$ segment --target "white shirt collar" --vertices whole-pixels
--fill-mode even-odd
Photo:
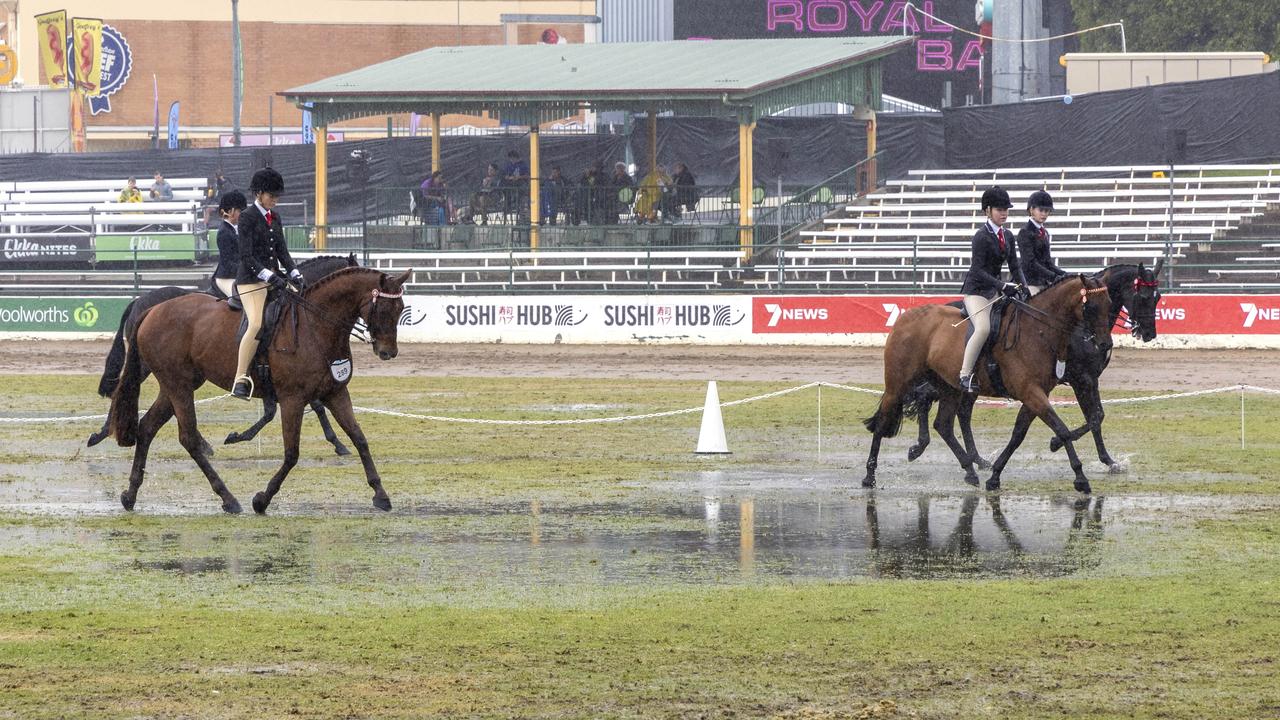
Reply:
[[[238,236],[238,229],[237,225],[230,222],[227,218],[223,218],[223,223],[224,223],[233,229],[233,230]]]
[[[1029,218],[1029,222],[1039,231],[1045,229],[1044,225],[1035,221],[1035,220]]]
[[[260,212],[265,219],[267,213],[271,211],[266,209],[261,205],[259,201],[255,200],[254,205],[258,208]]]
[[[996,225],[989,219],[985,223],[992,235],[997,235],[1001,227]]]

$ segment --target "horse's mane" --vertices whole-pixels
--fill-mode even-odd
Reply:
[[[322,263],[336,262],[340,261],[345,263],[349,267],[357,267],[357,263],[354,252],[346,256],[336,255],[319,255],[307,259],[298,264],[299,269]]]
[[[340,269],[327,275],[308,286],[304,292],[304,295],[333,282],[340,278],[355,274],[360,274],[375,273],[379,275],[384,275],[381,271],[374,268],[355,266]]]

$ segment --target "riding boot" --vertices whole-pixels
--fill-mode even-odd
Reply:
[[[966,375],[961,375],[959,378],[959,386],[962,391],[969,394],[976,395],[979,390],[979,384],[973,373]]]
[[[252,393],[252,381],[248,377],[242,377],[236,380],[231,391],[233,396],[247,401],[251,399]]]

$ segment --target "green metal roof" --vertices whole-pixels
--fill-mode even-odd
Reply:
[[[750,120],[793,105],[832,101],[878,108],[881,89],[879,59],[912,42],[906,37],[690,41],[601,44],[436,47],[288,90],[280,94],[300,106],[312,108],[317,124],[393,112],[497,112],[509,121],[525,123],[552,120],[585,108],[600,110],[672,111],[680,115],[732,115]]]

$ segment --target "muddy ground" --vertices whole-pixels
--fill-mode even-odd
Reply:
[[[594,346],[471,344],[402,344],[400,356],[391,362],[378,362],[368,350],[353,348],[359,374],[394,376],[548,377],[553,378],[645,378],[806,382],[817,381],[878,385],[884,379],[881,348],[833,347],[609,345]],[[1202,350],[1117,348],[1103,381],[1104,391],[1201,389],[1241,383],[1280,389],[1280,354],[1273,350]],[[21,341],[0,343],[0,374],[27,373],[100,373],[109,347],[107,341]]]

